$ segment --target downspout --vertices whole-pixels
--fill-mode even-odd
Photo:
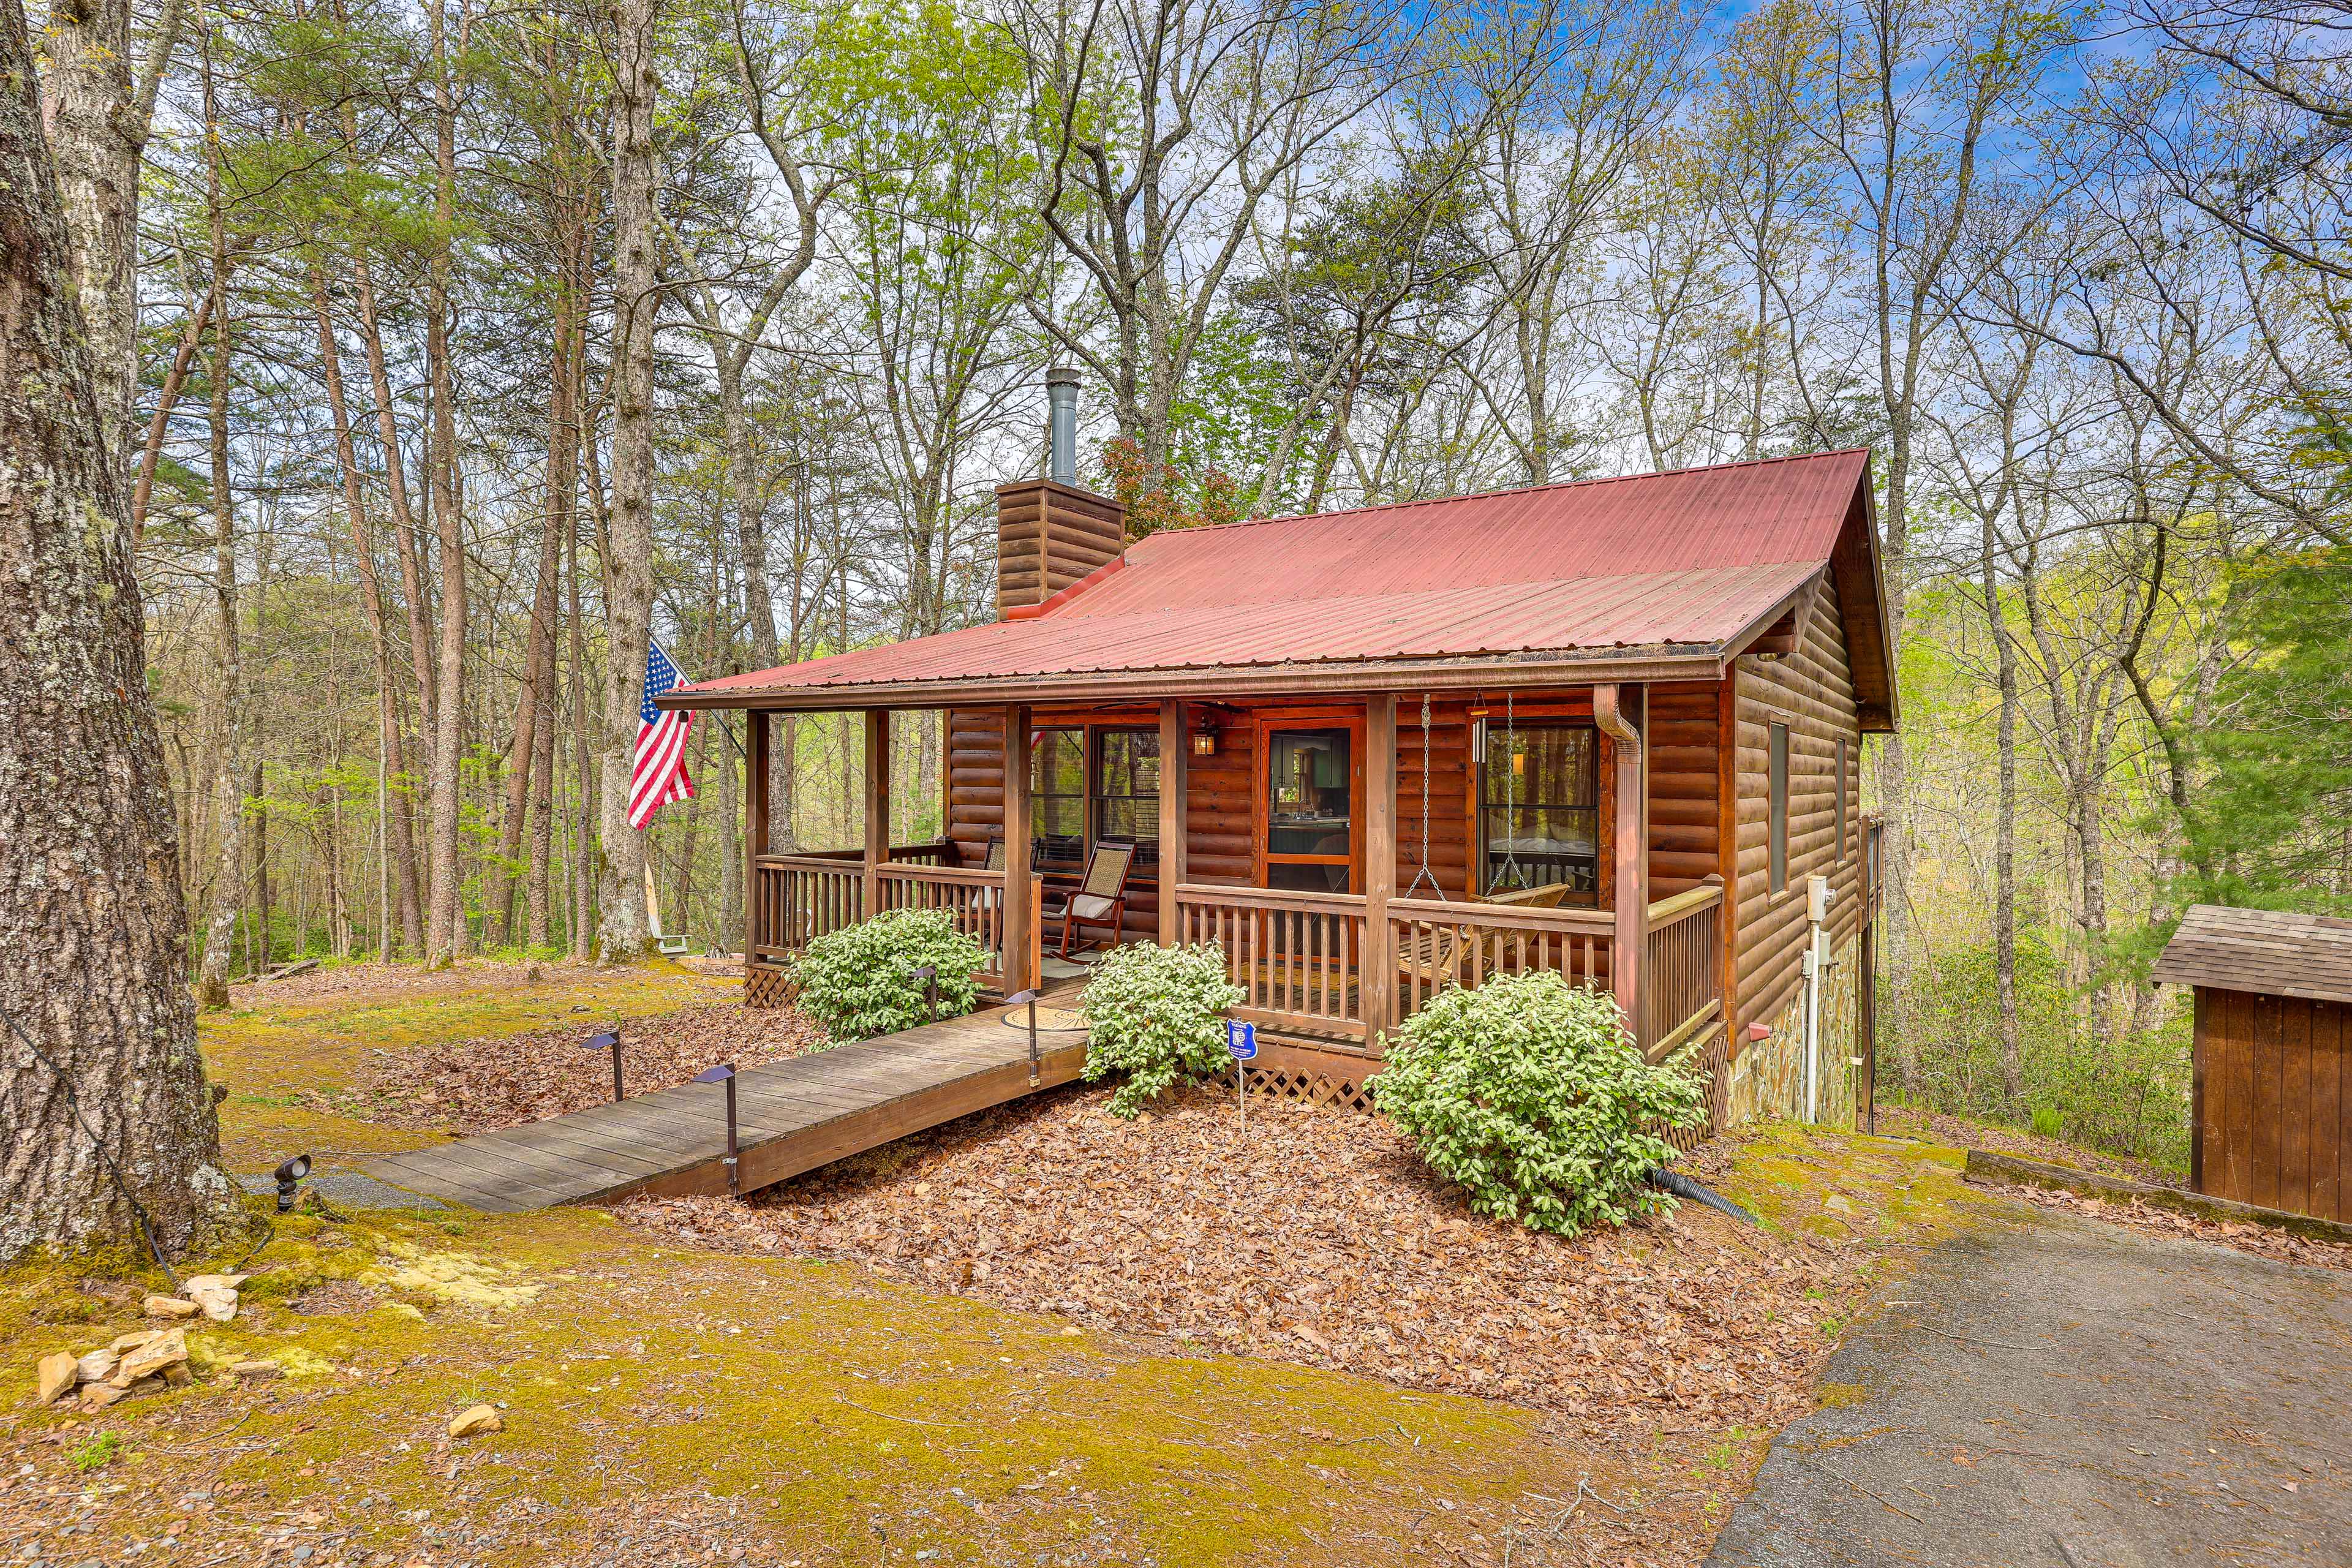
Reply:
[[[1595,727],[1612,739],[1614,748],[1615,816],[1614,825],[1615,937],[1612,955],[1612,988],[1630,1026],[1645,1049],[1649,1044],[1641,1010],[1641,968],[1646,947],[1648,900],[1645,773],[1642,734],[1622,711],[1621,685],[1602,682],[1592,687],[1592,706]]]
[[[1807,1123],[1818,1122],[1821,988],[1828,960],[1824,946],[1826,921],[1835,893],[1825,876],[1813,874],[1807,877],[1809,938],[1803,955],[1805,1086]]]

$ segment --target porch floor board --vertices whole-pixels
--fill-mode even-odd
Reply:
[[[1003,1006],[992,1003],[966,1016],[806,1056],[741,1069],[737,1079],[740,1190],[750,1193],[837,1160],[1030,1093],[1026,1031],[1003,1023]],[[499,1213],[636,1197],[725,1194],[725,1085],[687,1084],[539,1122],[478,1135],[437,1147],[375,1155],[360,1162],[360,1169],[390,1184],[446,1202]],[[1039,1089],[1075,1081],[1084,1065],[1085,1037],[1066,1033],[1040,1034]],[[1078,987],[1074,982],[1046,993],[1045,1005],[1069,1005]]]

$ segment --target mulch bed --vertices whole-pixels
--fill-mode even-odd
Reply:
[[[584,1050],[582,1043],[602,1026],[583,1022],[413,1050],[375,1052],[362,1069],[358,1091],[367,1121],[399,1127],[445,1129],[461,1137],[525,1124],[604,1104],[613,1097],[610,1055]],[[824,1047],[823,1031],[794,1008],[753,1009],[728,1001],[623,1025],[625,1088],[632,1095],[676,1086],[721,1060],[747,1068],[804,1054]]]
[[[908,1282],[1133,1334],[1174,1337],[1223,1350],[1369,1375],[1406,1386],[1502,1399],[1558,1413],[1587,1429],[1631,1423],[1669,1432],[1778,1426],[1810,1408],[1812,1379],[1828,1349],[1822,1321],[1852,1311],[1853,1258],[1836,1242],[1768,1236],[1688,1204],[1674,1218],[1570,1241],[1471,1216],[1454,1190],[1432,1177],[1385,1119],[1297,1106],[1254,1108],[1245,1145],[1227,1098],[1186,1090],[1133,1124],[1108,1115],[1106,1089],[1070,1089],[976,1116],[787,1184],[746,1204],[697,1198],[631,1205],[629,1218],[697,1245],[859,1260]],[[1729,1159],[1720,1142],[1683,1167],[1702,1180]]]
[[[2352,1245],[2319,1240],[2265,1225],[2212,1219],[2155,1206],[2136,1199],[2126,1204],[2083,1194],[2021,1184],[1987,1183],[1997,1191],[2052,1209],[2147,1233],[2210,1242],[2284,1262],[2311,1265],[2352,1272]]]

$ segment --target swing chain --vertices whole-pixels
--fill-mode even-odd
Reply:
[[[1447,897],[1429,867],[1430,805],[1432,792],[1432,706],[1430,694],[1424,690],[1421,702],[1421,721],[1423,750],[1423,768],[1420,784],[1421,807],[1421,826],[1419,847],[1419,865],[1414,877],[1408,884],[1403,896],[1412,898],[1421,883],[1425,879],[1441,902]]]

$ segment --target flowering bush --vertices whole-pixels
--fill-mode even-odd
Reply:
[[[1575,1235],[1597,1221],[1622,1226],[1633,1214],[1671,1211],[1673,1198],[1645,1184],[1645,1172],[1675,1157],[1655,1128],[1690,1126],[1701,1114],[1702,1087],[1679,1063],[1646,1064],[1612,996],[1571,986],[1557,973],[1535,973],[1441,992],[1407,1021],[1369,1088],[1378,1106],[1408,1135],[1430,1167],[1466,1189],[1474,1211],[1563,1235]]]
[[[1207,943],[1168,948],[1139,943],[1112,949],[1097,963],[1080,1000],[1090,1031],[1084,1077],[1091,1082],[1117,1070],[1129,1075],[1109,1101],[1113,1113],[1129,1118],[1182,1077],[1200,1080],[1214,1074],[1227,1061],[1223,1013],[1244,999],[1244,992],[1227,980],[1225,957],[1220,944]]]
[[[914,1028],[930,1018],[926,988],[913,972],[929,965],[937,975],[940,1017],[952,1017],[970,1012],[976,1005],[980,989],[973,974],[986,961],[986,952],[976,941],[958,929],[949,912],[936,910],[903,910],[886,913],[815,938],[791,968],[799,1008],[820,1026],[835,1045]]]

